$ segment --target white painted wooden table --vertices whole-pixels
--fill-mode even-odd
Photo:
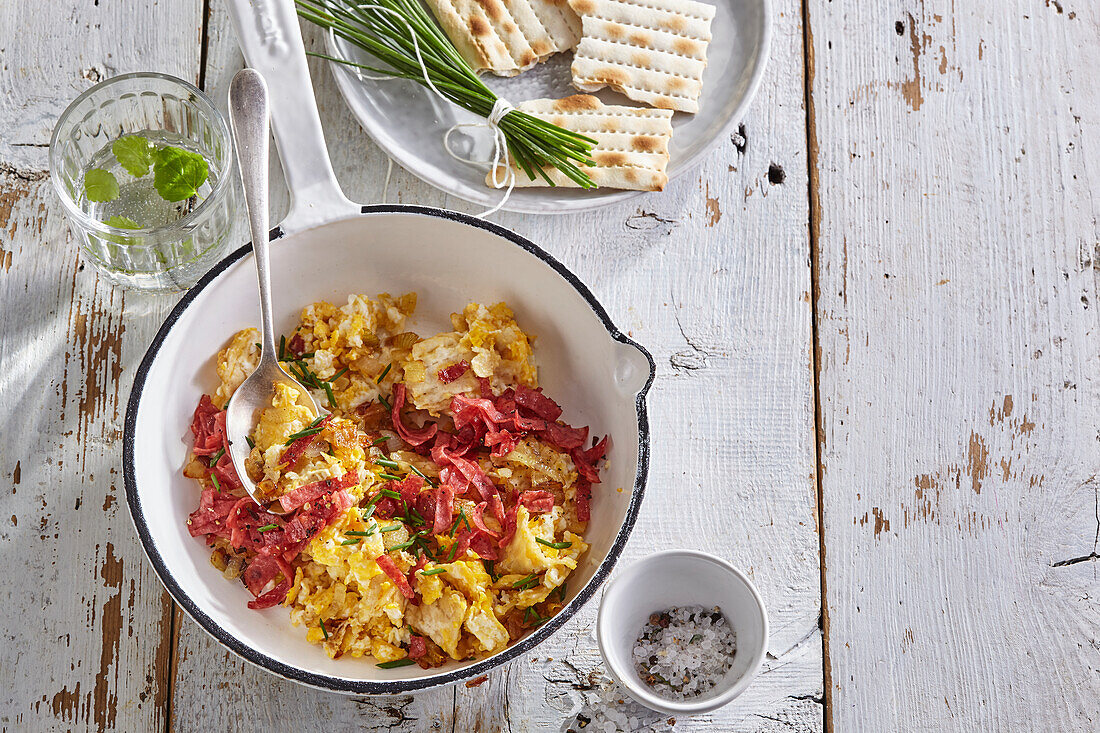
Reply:
[[[568,219],[500,214],[495,219],[544,245],[586,280],[620,326],[652,351],[659,365],[650,405],[655,440],[649,492],[624,561],[664,546],[689,546],[715,552],[749,571],[769,604],[773,631],[766,668],[747,694],[714,715],[676,721],[675,730],[1096,730],[1100,725],[1100,609],[1096,546],[1100,530],[1100,4],[1083,0],[914,1],[773,0],[776,30],[766,79],[737,136],[723,141],[700,169],[633,203]],[[0,7],[0,469],[5,487],[0,512],[0,730],[329,730],[560,731],[598,697],[593,603],[538,653],[491,676],[487,684],[390,699],[346,698],[309,690],[255,671],[216,645],[174,607],[144,559],[121,497],[121,418],[136,364],[174,300],[113,291],[83,267],[46,175],[46,147],[56,115],[83,89],[118,72],[157,70],[192,79],[220,99],[241,59],[218,1],[76,3],[5,0]],[[314,66],[314,81],[337,173],[353,199],[380,201],[386,161],[345,111],[327,69]],[[390,199],[471,210],[397,170]]]

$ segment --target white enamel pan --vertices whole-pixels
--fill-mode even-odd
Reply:
[[[128,506],[147,556],[175,601],[214,638],[247,660],[279,676],[316,687],[356,694],[404,693],[473,678],[529,651],[559,629],[595,592],[609,574],[635,522],[643,494],[648,464],[648,428],[644,398],[655,373],[648,353],[621,333],[585,285],[547,252],[511,231],[455,212],[420,206],[359,206],[342,196],[328,158],[291,0],[234,0],[230,4],[247,63],[262,72],[270,88],[274,134],[293,201],[288,217],[272,231],[271,263],[276,327],[289,332],[304,304],[320,300],[343,304],[350,293],[419,293],[414,329],[426,335],[450,328],[448,316],[470,302],[509,302],[525,330],[535,335],[541,385],[563,405],[569,423],[591,426],[595,435],[610,434],[609,460],[595,492],[587,540],[591,546],[568,583],[567,606],[551,620],[495,656],[424,671],[415,666],[383,670],[368,659],[329,659],[320,647],[306,642],[304,629],[290,626],[286,608],[252,611],[245,606],[251,596],[240,583],[228,581],[210,563],[206,543],[189,535],[184,522],[197,505],[198,487],[180,473],[190,451],[189,423],[199,397],[217,386],[213,358],[237,330],[258,323],[258,301],[249,245],[229,255],[184,296],[157,334],[137,372],[124,423],[124,470]]]

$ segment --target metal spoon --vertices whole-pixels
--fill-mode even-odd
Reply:
[[[246,459],[251,450],[246,439],[255,428],[258,411],[270,405],[276,382],[282,382],[297,390],[301,403],[310,407],[316,417],[323,414],[308,391],[280,366],[275,347],[269,272],[268,154],[269,148],[269,113],[267,84],[256,70],[246,68],[237,73],[232,80],[229,93],[229,116],[243,188],[258,279],[261,315],[261,357],[257,368],[234,392],[227,406],[226,429],[229,454],[236,472],[249,496],[262,506],[266,503],[257,496],[257,488],[246,471]],[[274,513],[283,513],[276,502],[268,509]]]

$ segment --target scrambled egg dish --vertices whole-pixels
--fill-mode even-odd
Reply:
[[[317,416],[290,386],[278,384],[251,437],[247,470],[273,513],[248,498],[225,450],[225,405],[260,360],[257,330],[243,329],[217,357],[218,388],[199,402],[191,428],[196,442],[185,473],[203,485],[199,506],[188,518],[188,530],[214,547],[211,560],[230,579],[240,578],[254,596],[250,608],[288,607],[291,621],[331,656],[371,657],[383,668],[416,663],[426,668],[497,652],[556,613],[564,604],[567,579],[588,547],[584,541],[592,489],[607,443],[561,420],[562,409],[540,389],[531,341],[506,305],[471,304],[451,317],[453,329],[424,339],[405,326],[417,303],[414,292],[395,298],[385,292],[373,299],[353,294],[343,307],[320,301],[303,309],[299,325],[279,342],[280,360],[329,412]]]

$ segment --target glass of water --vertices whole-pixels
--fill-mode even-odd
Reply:
[[[224,118],[204,93],[186,81],[159,73],[131,73],[109,79],[84,92],[61,114],[50,144],[50,176],[86,257],[106,279],[121,286],[150,291],[173,292],[188,289],[237,242],[239,224],[234,155],[230,133]]]

